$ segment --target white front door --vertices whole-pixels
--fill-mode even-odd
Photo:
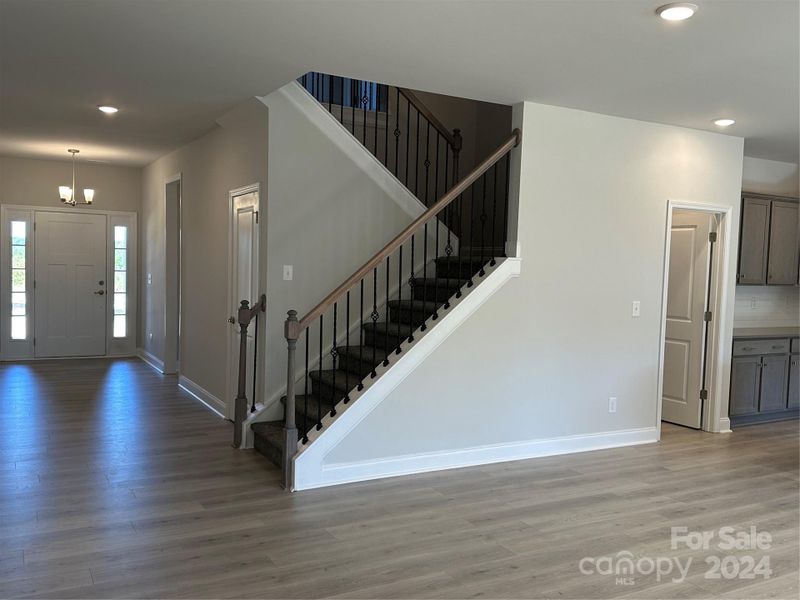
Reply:
[[[694,428],[701,428],[701,407],[702,369],[704,358],[705,315],[709,272],[709,237],[712,217],[706,212],[676,210],[673,214],[670,247],[663,377],[662,420]]]
[[[35,357],[63,357],[104,355],[106,351],[106,307],[108,287],[106,280],[106,216],[63,212],[37,212],[35,216],[35,265],[34,269],[35,325]]]
[[[228,418],[234,419],[234,401],[237,395],[240,340],[240,328],[236,319],[238,309],[242,300],[247,300],[252,307],[258,300],[259,292],[258,263],[258,245],[259,241],[258,226],[259,194],[257,190],[231,194],[230,241],[230,260],[231,286],[229,299],[230,317],[234,322],[229,324],[229,358],[228,363],[229,377],[228,396],[226,404]],[[247,339],[247,382],[246,391],[249,402],[253,400],[253,357],[255,349],[255,334],[256,324],[253,320],[248,328]],[[262,317],[259,327],[263,330],[264,325]]]

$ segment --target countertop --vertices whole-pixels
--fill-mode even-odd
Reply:
[[[757,328],[753,327],[737,328],[733,328],[733,338],[769,338],[792,337],[796,337],[800,336],[800,327],[796,326],[786,326],[784,327],[761,327]]]

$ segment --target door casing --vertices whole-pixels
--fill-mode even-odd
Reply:
[[[728,288],[732,276],[731,259],[732,232],[734,207],[700,202],[683,201],[668,199],[667,204],[664,259],[658,359],[656,427],[660,439],[663,390],[664,364],[670,248],[673,213],[675,209],[706,212],[717,216],[717,238],[714,249],[710,301],[709,305],[713,315],[709,328],[706,372],[709,395],[702,409],[701,422],[703,431],[714,432],[730,432],[730,422],[727,415],[729,385],[725,381],[730,372],[732,320],[729,316],[733,309]]]
[[[259,214],[261,202],[260,185],[256,183],[229,191],[229,202],[228,209],[229,219],[228,230],[229,244],[228,267],[228,285],[227,292],[229,298],[227,312],[223,318],[237,317],[236,309],[240,300],[245,298],[238,298],[234,289],[234,285],[237,280],[236,270],[238,250],[234,233],[235,222],[234,218],[236,198],[253,193],[256,195],[255,212]],[[227,338],[227,361],[226,380],[225,417],[232,420],[234,407],[235,389],[237,384],[236,375],[238,370],[239,350],[238,342],[234,344],[234,338],[238,339],[238,325],[228,325],[236,331],[229,331]],[[260,220],[257,216],[253,236],[252,259],[253,287],[257,290],[261,290],[260,263]],[[262,321],[259,325],[262,340],[265,330],[265,325]],[[247,334],[252,335],[256,322],[252,322]],[[253,366],[248,363],[247,368],[248,374],[252,376]],[[252,389],[247,388],[248,400],[252,401]],[[260,294],[256,293],[249,301],[255,302]],[[257,378],[257,384],[260,388],[262,378]],[[263,357],[263,352],[259,352],[259,356]]]

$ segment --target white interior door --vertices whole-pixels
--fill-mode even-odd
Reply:
[[[106,355],[106,310],[108,294],[106,263],[106,216],[63,212],[37,212],[35,218],[35,256],[34,279],[35,317],[34,321],[35,357],[62,357]]]
[[[704,320],[709,272],[709,236],[712,217],[707,213],[696,211],[677,211],[673,213],[671,233],[663,376],[662,420],[694,428],[701,428],[701,411],[702,365],[704,358]]]
[[[236,319],[238,309],[242,300],[247,300],[251,306],[258,301],[259,291],[258,266],[258,221],[259,199],[258,190],[231,195],[230,268],[231,280],[229,321],[234,320],[229,325],[229,390],[227,402],[227,417],[233,419],[234,415],[234,401],[237,395],[240,339],[240,328]],[[248,330],[247,357],[247,396],[252,402],[253,386],[253,356],[255,349],[255,322],[252,321]],[[263,329],[263,319],[259,326]]]

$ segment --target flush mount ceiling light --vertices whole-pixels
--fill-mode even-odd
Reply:
[[[112,114],[117,113],[119,109],[116,107],[108,105],[100,105],[96,107],[99,108],[97,109],[106,114]]]
[[[720,119],[716,119],[712,122],[719,127],[728,127],[734,124],[735,124],[735,120],[727,118],[718,118]]]
[[[84,200],[79,203],[75,197],[76,182],[75,169],[75,156],[79,153],[79,149],[68,149],[68,151],[72,156],[72,187],[66,186],[59,186],[59,196],[62,202],[74,206],[78,204],[92,204],[95,191],[90,188],[83,188]]]
[[[690,18],[695,14],[698,9],[697,5],[690,3],[671,3],[661,6],[656,9],[656,14],[663,19],[669,21],[682,21]]]

